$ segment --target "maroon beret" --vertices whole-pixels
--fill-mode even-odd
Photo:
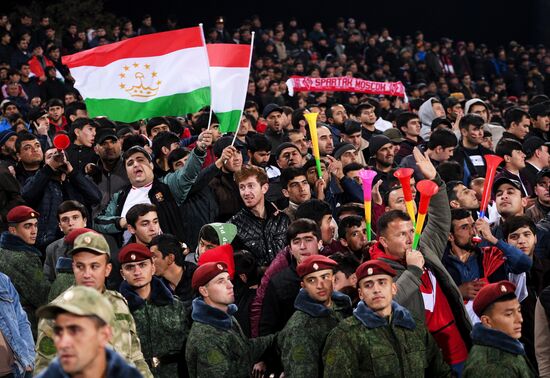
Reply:
[[[80,235],[87,232],[95,232],[94,230],[87,228],[78,228],[71,231],[66,235],[64,239],[64,243],[68,245],[73,245],[76,238]]]
[[[224,272],[228,272],[227,265],[223,262],[208,262],[198,267],[193,274],[192,281],[192,288],[196,290],[201,286],[207,285],[207,283],[218,275]]]
[[[21,205],[13,208],[9,211],[6,217],[8,224],[15,224],[20,223],[26,221],[30,219],[37,219],[41,215],[33,209],[27,206]]]
[[[141,244],[137,243],[129,243],[122,248],[119,252],[118,257],[120,264],[122,264],[147,260],[152,258],[153,256],[152,252],[145,246]]]
[[[356,271],[357,283],[358,283],[364,278],[371,276],[378,275],[382,274],[392,276],[390,277],[395,277],[397,273],[389,264],[380,260],[370,260],[363,263],[358,267]]]
[[[475,298],[473,302],[473,309],[477,316],[481,317],[486,308],[495,302],[500,298],[511,294],[515,294],[516,287],[514,283],[505,280],[495,283],[491,283],[484,286],[478,293]]]
[[[305,276],[318,271],[330,269],[338,265],[337,262],[325,256],[321,255],[311,255],[305,259],[297,266],[296,270],[299,277],[302,278]]]

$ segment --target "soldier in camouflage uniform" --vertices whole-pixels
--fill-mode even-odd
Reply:
[[[333,268],[337,265],[335,261],[321,255],[313,255],[302,261],[297,267],[297,272],[301,279],[301,289],[294,303],[296,311],[289,320],[284,328],[277,337],[284,369],[285,378],[300,377],[309,377],[316,378],[322,376],[322,353],[327,335],[341,320],[350,315],[352,310],[350,298],[346,295],[333,291]]]
[[[474,311],[479,318],[481,322],[474,325],[472,333],[473,346],[470,352],[463,371],[463,378],[510,377],[520,377],[525,378],[536,377],[537,373],[529,362],[523,345],[519,340],[521,336],[522,322],[521,306],[515,294],[516,286],[507,280],[486,285],[479,291],[474,300],[473,305]]]
[[[93,231],[81,234],[75,240],[71,253],[73,260],[73,270],[77,286],[88,286],[96,289],[110,302],[114,309],[115,315],[112,325],[113,335],[110,345],[117,352],[128,362],[133,363],[144,377],[153,377],[143,356],[134,320],[130,312],[126,301],[120,293],[105,289],[105,279],[109,274],[112,267],[109,262],[110,254],[108,244],[103,236]],[[34,370],[38,372],[45,368],[55,356],[56,350],[53,340],[53,324],[51,320],[43,319],[39,321],[37,347],[37,356]],[[64,295],[60,295],[50,304],[59,304],[64,302]]]
[[[249,339],[245,336],[236,320],[232,315],[238,310],[234,304],[233,286],[230,279],[226,264],[222,262],[210,262],[198,267],[193,276],[192,286],[202,296],[193,300],[192,309],[192,318],[194,322],[191,328],[186,348],[186,358],[190,377],[205,377],[209,378],[218,377],[247,378],[251,375],[254,363],[258,361],[261,356],[272,344],[274,340],[274,334],[254,339]]]
[[[41,252],[33,246],[35,244],[38,231],[37,227],[39,214],[31,208],[26,206],[18,206],[10,210],[7,215],[8,231],[2,233],[0,237],[0,271],[8,276],[19,294],[21,304],[29,319],[34,338],[36,339],[37,321],[35,314],[36,309],[45,304],[50,287],[49,282],[45,279],[42,269]]]
[[[142,376],[138,370],[129,364],[117,353],[110,348],[106,347],[112,336],[111,324],[115,315],[112,306],[108,300],[95,289],[82,286],[75,286],[63,293],[63,300],[41,307],[37,313],[41,318],[55,320],[54,333],[55,346],[59,349],[60,358],[55,358],[39,376],[39,378],[47,378],[77,376],[121,378],[137,378]],[[73,331],[80,328],[80,332]],[[64,358],[67,354],[71,358]]]
[[[121,273],[125,281],[121,284],[120,291],[128,302],[130,310],[135,320],[138,334],[144,356],[154,376],[160,378],[172,378],[178,376],[178,363],[186,362],[183,347],[186,335],[186,328],[185,309],[183,303],[171,293],[159,278],[153,276],[155,269],[152,252],[142,244],[130,243],[121,249],[118,256],[121,267]]]
[[[397,274],[388,264],[379,260],[371,260],[360,265],[356,272],[360,301],[352,316],[344,320],[328,335],[323,353],[324,367],[324,377],[362,377],[373,376],[396,377],[451,377],[450,367],[445,363],[437,345],[423,323],[413,317],[409,311],[395,302],[393,298],[398,290],[392,279]]]

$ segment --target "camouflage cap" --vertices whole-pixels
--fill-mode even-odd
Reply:
[[[107,254],[110,258],[110,249],[108,244],[104,236],[94,231],[89,231],[91,232],[86,232],[78,236],[74,241],[73,248],[70,252],[71,256],[81,251],[87,251],[94,252],[100,254]]]
[[[52,319],[56,317],[61,312],[66,312],[80,316],[96,316],[104,321],[105,323],[110,324],[114,317],[114,310],[110,302],[99,292],[95,289],[83,286],[73,286],[56,299],[49,304],[39,308],[36,313],[39,318]]]

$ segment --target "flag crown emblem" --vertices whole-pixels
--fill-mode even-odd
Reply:
[[[134,63],[129,65],[127,64],[122,67],[122,71],[119,75],[121,82],[119,85],[120,89],[124,90],[132,97],[140,97],[144,98],[151,97],[155,97],[158,93],[162,81],[158,77],[158,73],[152,68],[150,64],[144,64]]]

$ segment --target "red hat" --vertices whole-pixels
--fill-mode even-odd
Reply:
[[[382,274],[387,275],[394,277],[397,275],[396,271],[387,263],[380,260],[370,260],[363,263],[358,267],[356,271],[357,283],[358,283],[364,278],[371,276],[378,275]]]
[[[147,260],[152,258],[153,256],[152,252],[145,246],[141,244],[135,243],[129,243],[122,248],[119,252],[118,257],[120,264],[122,264]]]
[[[95,232],[94,230],[87,228],[78,228],[71,231],[66,235],[64,239],[64,243],[68,245],[73,245],[76,238],[82,234],[88,232]]]
[[[21,205],[13,208],[9,211],[6,217],[8,224],[15,224],[20,223],[26,221],[30,219],[37,219],[41,215],[33,209],[27,206]]]
[[[337,262],[325,256],[321,255],[311,255],[305,259],[297,266],[296,270],[299,277],[302,278],[310,274],[318,271],[330,269],[338,265]]]
[[[223,262],[208,262],[198,267],[193,274],[192,281],[192,288],[196,290],[201,286],[207,285],[206,284],[218,275],[224,272],[228,272],[227,265]]]
[[[516,295],[515,294],[516,287],[514,283],[505,280],[495,283],[491,283],[484,286],[478,293],[475,298],[473,302],[473,309],[475,313],[480,318],[485,310],[485,309],[502,297],[512,294]]]
[[[198,260],[198,265],[200,266],[210,262],[223,262],[226,264],[228,273],[230,274],[231,279],[233,279],[235,271],[235,266],[233,254],[234,252],[232,246],[229,244],[225,244],[206,251],[202,254],[200,256]]]

